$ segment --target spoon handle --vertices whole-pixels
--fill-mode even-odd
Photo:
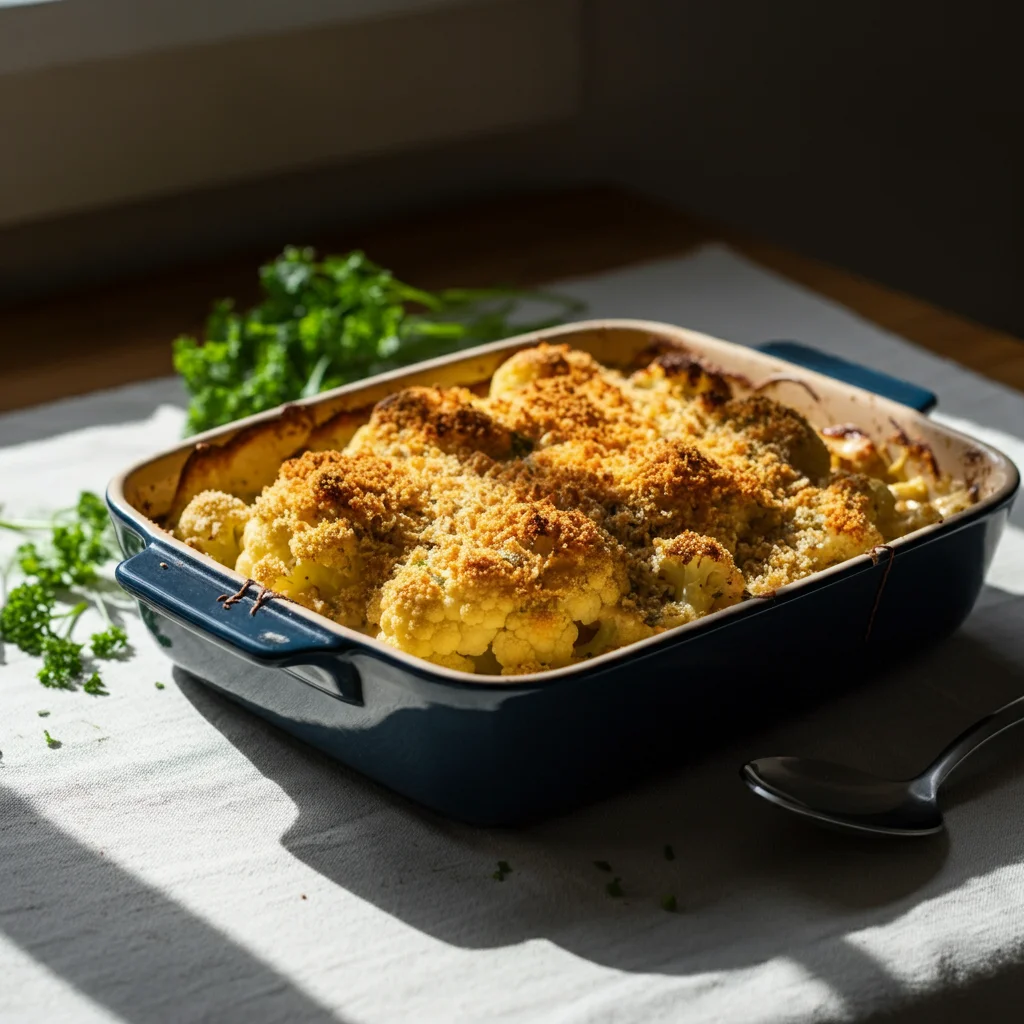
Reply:
[[[1020,697],[978,720],[950,743],[916,781],[926,792],[929,797],[934,797],[939,788],[955,767],[986,743],[1008,729],[1024,721],[1024,697]]]

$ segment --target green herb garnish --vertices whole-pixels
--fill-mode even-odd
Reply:
[[[94,671],[89,678],[83,685],[84,692],[96,696],[105,696],[109,695],[101,678],[98,672]]]
[[[512,869],[508,862],[504,860],[497,862],[497,869],[492,876],[496,881],[504,881],[506,876],[512,872]]]
[[[53,737],[48,731],[44,729],[44,735],[47,746],[51,749],[59,749],[62,745],[61,741]]]
[[[44,718],[50,716],[51,712],[48,710],[39,710],[37,713],[39,717]]]
[[[165,684],[161,682],[157,681],[154,685],[157,690],[161,690],[165,689]]]
[[[667,895],[662,898],[661,903],[662,908],[668,912],[673,913],[677,912],[678,908],[677,900],[675,895]]]
[[[43,640],[43,664],[36,676],[43,685],[52,688],[73,689],[75,680],[81,676],[83,668],[81,657],[82,645],[63,637],[50,635]]]
[[[50,624],[56,599],[52,589],[41,584],[23,583],[10,591],[0,614],[0,632],[4,640],[13,644],[30,655],[42,655],[44,641],[50,635]]]
[[[98,569],[113,556],[112,528],[102,499],[93,493],[83,491],[75,507],[57,514],[49,524],[0,520],[0,527],[20,531],[49,530],[49,543],[25,542],[18,547],[14,560],[27,579],[9,591],[0,613],[0,637],[31,655],[44,658],[36,676],[45,687],[73,689],[86,671],[82,656],[84,644],[72,640],[73,629],[83,612],[93,604],[106,620],[106,629],[90,637],[93,657],[108,658],[127,649],[127,633],[112,622],[98,584]],[[97,673],[93,672],[83,687],[89,693],[100,695],[106,692]]]
[[[610,882],[606,884],[605,889],[608,896],[615,898],[620,898],[624,895],[624,891],[621,885],[621,879],[617,877]]]
[[[126,650],[128,639],[126,631],[115,625],[110,625],[105,631],[92,634],[91,639],[91,651],[94,656],[101,659],[109,659]]]
[[[370,375],[488,341],[558,323],[584,308],[581,303],[558,295],[509,289],[424,291],[400,281],[358,251],[318,260],[313,249],[290,247],[258,271],[263,300],[247,313],[236,312],[232,300],[216,302],[207,320],[203,342],[185,335],[174,341],[173,363],[191,395],[186,429],[196,432]],[[555,306],[555,313],[536,323],[517,323],[513,314],[523,299],[542,301]]]

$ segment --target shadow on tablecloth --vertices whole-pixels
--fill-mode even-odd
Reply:
[[[339,1024],[341,1019],[293,984],[275,968],[235,943],[230,937],[75,838],[7,788],[0,786],[0,932],[64,981],[129,1024],[156,1024],[188,1018],[224,1022],[270,1021]]]
[[[754,966],[785,957],[823,981],[859,1012],[900,1003],[907,995],[896,971],[848,937],[867,928],[891,925],[915,909],[1024,856],[1024,842],[1014,811],[1024,797],[1024,756],[1004,758],[1001,768],[962,785],[970,800],[949,800],[950,833],[930,840],[891,841],[853,838],[819,830],[754,799],[736,778],[739,763],[758,754],[789,752],[837,759],[893,777],[911,774],[975,717],[1024,692],[1018,634],[1024,619],[1024,599],[988,587],[966,627],[918,661],[757,737],[748,738],[683,770],[562,818],[518,830],[485,830],[446,821],[382,789],[244,711],[178,670],[178,686],[201,714],[296,803],[297,818],[280,840],[286,849],[320,874],[418,930],[461,948],[497,948],[540,937],[590,961],[624,971],[688,976]],[[498,860],[508,860],[514,872],[500,885],[490,877]],[[625,897],[613,900],[604,890],[611,877],[620,877]],[[676,897],[680,913],[666,913],[659,905],[667,894]],[[594,861],[610,862],[613,876],[595,866]]]

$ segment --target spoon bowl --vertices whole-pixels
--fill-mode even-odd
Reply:
[[[920,775],[910,780],[886,780],[856,769],[820,760],[792,757],[765,757],[748,762],[741,770],[741,778],[755,794],[785,809],[823,824],[850,831],[898,836],[924,836],[940,832],[945,824],[937,801],[940,787],[959,764],[989,741],[1024,720],[1024,696],[979,720],[954,739]]]
[[[943,830],[943,817],[935,799],[918,792],[913,781],[897,781],[882,779],[865,772],[825,761],[791,757],[765,757],[750,762],[741,768],[741,777],[756,794],[781,807],[824,824],[855,832],[909,836],[929,835]]]

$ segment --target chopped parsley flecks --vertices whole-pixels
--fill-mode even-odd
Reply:
[[[84,683],[82,688],[84,692],[94,696],[107,696],[109,694],[98,672],[93,672],[86,682]]]
[[[513,870],[507,861],[502,860],[497,862],[497,869],[492,876],[496,881],[504,881],[506,876],[512,872]]]

